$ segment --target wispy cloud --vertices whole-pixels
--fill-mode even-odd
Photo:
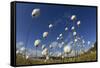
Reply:
[[[26,48],[23,42],[18,42],[16,46],[17,46],[16,53],[19,53],[23,55],[28,55],[30,57],[36,57],[36,53],[37,53],[37,57],[41,57],[42,55],[40,50],[33,49],[29,48]]]

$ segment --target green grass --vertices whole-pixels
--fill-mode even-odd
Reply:
[[[64,62],[77,62],[90,61],[95,61],[96,59],[96,51],[95,51],[93,52],[92,52],[84,54],[81,55],[76,57],[66,58],[65,57]]]
[[[16,59],[16,64],[19,65],[28,65],[41,64],[46,64],[57,63],[61,63],[65,62],[63,63],[72,62],[77,62],[90,61],[95,61],[96,59],[96,51],[90,51],[87,53],[83,54],[76,57],[73,57],[61,59],[62,58],[56,59],[52,59],[51,61],[51,59],[46,62],[44,62],[44,59],[37,59],[39,60],[35,59],[36,60],[32,59],[27,59],[27,60],[23,57],[22,56],[22,55],[17,54]]]

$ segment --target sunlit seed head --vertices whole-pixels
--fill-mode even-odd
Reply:
[[[77,22],[78,27],[81,23],[80,21],[77,21]]]
[[[62,36],[62,32],[59,36],[61,37]]]
[[[42,51],[42,55],[47,56],[48,54],[48,49],[46,48]]]
[[[74,36],[77,34],[74,30],[73,35]]]
[[[76,19],[76,15],[72,15],[71,18],[71,20],[75,20]]]
[[[66,54],[71,52],[71,46],[66,45],[64,48],[64,53]]]
[[[64,45],[64,42],[60,43],[63,45]]]
[[[59,40],[59,37],[57,37],[57,40]]]
[[[36,8],[37,9],[33,9],[32,14],[33,17],[38,17],[40,14],[40,9]]]
[[[26,58],[27,59],[30,57],[27,55]]]
[[[74,42],[77,42],[79,40],[75,39],[74,38]]]
[[[51,45],[49,45],[50,49],[54,47]]]
[[[75,28],[76,27],[72,26],[71,30],[74,30]]]
[[[17,55],[19,52],[19,50],[17,50],[16,53]]]
[[[62,60],[64,57],[65,56],[61,56]]]
[[[93,48],[94,46],[95,45],[90,46]]]
[[[44,32],[43,34],[43,38],[46,38],[48,36],[48,32]]]
[[[66,27],[65,30],[66,32],[68,29],[68,27]]]
[[[37,46],[39,45],[41,41],[38,39],[36,41],[35,39],[34,45]]]
[[[49,60],[49,56],[46,56],[46,60]]]
[[[42,49],[46,48],[45,47],[45,45],[42,45]]]
[[[60,39],[61,40],[64,38],[61,36]]]
[[[52,28],[54,26],[51,24],[49,24],[49,28]]]

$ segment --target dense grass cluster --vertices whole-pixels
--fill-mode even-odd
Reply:
[[[62,59],[63,58],[57,57],[51,57],[51,59],[47,60],[49,61],[44,62],[45,58],[42,57],[37,59],[29,58],[30,59],[25,59],[24,56],[23,56],[19,54],[16,55],[16,64],[19,65],[28,65],[41,64],[46,64],[59,63],[63,63],[74,62],[78,62],[91,61],[96,61],[96,51],[94,50],[90,51],[87,51],[89,52],[82,54],[75,57],[66,57]]]

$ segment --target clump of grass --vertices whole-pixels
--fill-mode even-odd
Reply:
[[[46,62],[45,63],[43,58],[41,59],[34,59],[28,58],[30,59],[25,59],[24,56],[20,55],[22,54],[17,54],[16,57],[16,64],[19,65],[30,65],[34,64],[32,65],[37,64],[47,64],[58,63],[62,63],[73,62],[77,62],[90,61],[95,61],[96,59],[96,51],[90,51],[84,54],[82,54],[76,57],[71,57],[67,58],[67,57],[63,59],[60,58],[56,59],[49,60]],[[56,57],[55,56],[55,58],[56,58]]]

